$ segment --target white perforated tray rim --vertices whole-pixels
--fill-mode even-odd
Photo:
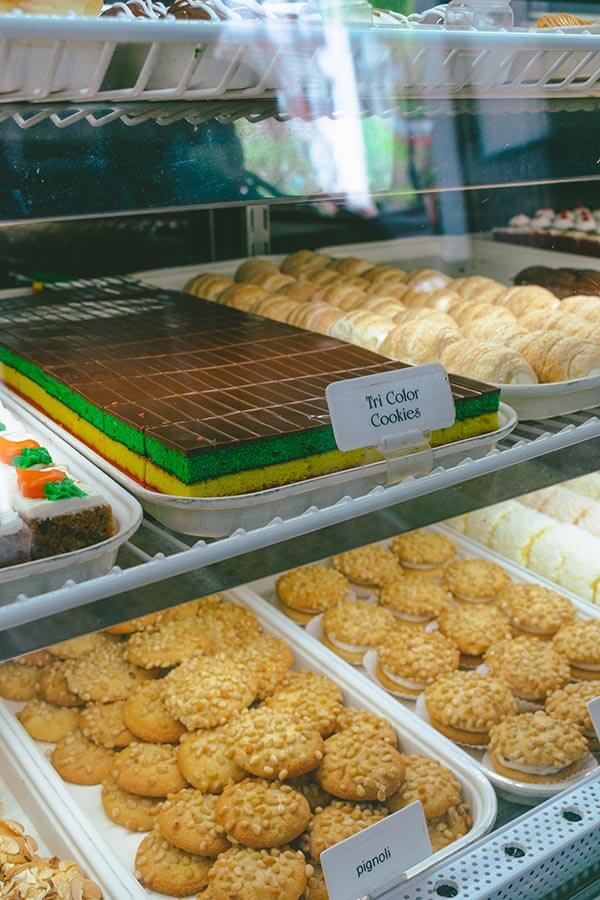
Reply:
[[[42,593],[47,590],[50,577],[56,578],[64,569],[64,581],[69,577],[69,569],[73,566],[78,566],[79,576],[84,579],[93,575],[95,566],[102,565],[104,559],[106,572],[111,567],[119,547],[136,531],[142,520],[142,509],[137,500],[96,467],[72,446],[68,439],[63,439],[52,429],[43,424],[38,415],[0,385],[0,400],[24,425],[33,435],[50,448],[57,463],[64,462],[78,479],[97,488],[111,505],[117,526],[117,533],[106,540],[84,548],[45,559],[41,559],[6,567],[0,570],[0,597],[7,599],[9,587],[12,593]],[[85,574],[87,565],[90,575]]]
[[[583,618],[600,618],[600,609],[589,604],[585,600],[505,558],[487,550],[484,546],[457,532],[442,525],[432,525],[428,530],[444,533],[452,537],[456,544],[461,557],[475,556],[497,562],[504,567],[515,581],[528,581],[546,586],[568,598],[578,610]],[[495,785],[506,798],[514,802],[527,805],[539,802],[557,793],[557,788],[547,788],[543,785],[527,784],[515,780],[511,788],[507,786],[508,778],[495,778],[495,774],[482,764],[483,750],[470,750],[450,742],[456,750],[470,759],[472,764],[481,770]],[[320,630],[318,615],[308,625],[305,633],[309,639],[320,647],[324,653],[333,658],[349,676],[355,673],[355,677],[389,696],[391,701],[404,708],[409,715],[419,716],[415,701],[395,697],[378,682],[373,679],[363,666],[353,666],[346,662],[320,643],[317,636]],[[284,613],[279,612],[275,588],[276,579],[287,571],[253,582],[245,587],[278,610],[278,614],[287,618]],[[378,542],[380,546],[388,546],[393,538]],[[329,559],[324,559],[314,564],[329,564]],[[289,620],[298,630],[302,630],[300,626]]]
[[[364,690],[364,683],[350,681],[335,657],[333,661],[319,644],[308,639],[284,616],[250,591],[241,587],[224,595],[251,608],[260,620],[265,631],[282,637],[293,649],[297,666],[326,674],[341,685],[346,703],[389,718],[397,730],[401,743],[408,751],[429,753],[451,768],[462,783],[474,820],[471,831],[452,845],[410,870],[411,878],[487,833],[493,827],[497,808],[495,794],[488,781],[449,743],[433,730],[405,711],[397,708],[383,691]],[[0,699],[0,722],[4,727],[9,723],[17,739],[38,764],[31,777],[38,790],[43,790],[46,780],[69,796],[66,802],[80,821],[91,823],[91,835],[100,834],[100,846],[106,850],[108,860],[114,859],[118,868],[133,869],[133,856],[144,835],[132,833],[110,821],[102,812],[99,786],[87,787],[64,784],[42,754],[50,745],[33,742],[14,717],[14,711],[23,705]],[[161,895],[143,890],[138,885],[136,895],[160,900]]]

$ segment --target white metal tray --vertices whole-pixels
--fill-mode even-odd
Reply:
[[[580,618],[600,618],[600,610],[575,595],[561,588],[538,575],[484,548],[476,542],[444,526],[437,525],[428,529],[449,535],[458,547],[458,557],[478,557],[498,562],[507,570],[513,580],[520,582],[526,581],[541,584],[556,591],[569,599],[577,609]],[[530,784],[500,776],[486,764],[484,751],[457,747],[460,752],[469,756],[473,763],[481,769],[493,783],[501,796],[513,802],[523,805],[533,805],[559,792],[565,785],[552,785]],[[355,673],[358,678],[368,680],[381,690],[385,690],[374,674],[370,658],[365,660],[366,665],[354,666],[344,661],[321,643],[321,616],[317,616],[306,625],[305,633],[321,647],[322,651],[334,658],[348,674]],[[254,592],[275,607],[280,609],[275,589],[276,575],[248,584],[247,590]],[[390,695],[391,699],[412,713],[421,714],[418,702],[397,698]],[[391,541],[382,541],[380,546],[388,546]],[[363,597],[368,596],[370,592],[363,590]],[[321,562],[329,565],[329,559]],[[299,626],[292,622],[295,627],[301,630]],[[426,714],[421,717],[427,721]]]
[[[49,429],[71,444],[73,448],[138,498],[145,510],[166,526],[183,534],[214,538],[228,536],[241,527],[249,531],[265,526],[277,516],[286,519],[301,515],[310,508],[332,506],[344,498],[362,496],[386,482],[387,462],[378,462],[256,492],[217,498],[193,498],[164,494],[143,486],[22,398],[15,398],[14,405],[27,409]],[[509,407],[501,403],[499,428],[494,432],[433,448],[433,465],[451,468],[467,458],[474,459],[483,457],[514,429],[517,423],[516,413]],[[417,453],[410,458],[418,465]]]
[[[280,636],[293,648],[296,667],[326,674],[342,687],[346,705],[370,711],[391,720],[398,734],[401,747],[407,752],[429,754],[448,766],[461,782],[473,816],[473,826],[470,833],[408,871],[409,877],[413,877],[487,833],[493,826],[496,814],[496,799],[490,784],[465,755],[455,750],[451,743],[397,705],[385,693],[362,679],[358,679],[316,642],[306,636],[283,616],[246,588],[225,593],[228,598],[251,608],[261,623],[265,632]],[[44,754],[52,745],[33,741],[15,720],[14,713],[25,704],[0,700],[0,724],[16,733],[27,753],[36,758],[37,764],[31,775],[33,787],[42,792],[46,783],[69,794],[71,808],[78,819],[89,822],[91,835],[99,834],[101,849],[108,845],[108,859],[114,858],[115,867],[132,871],[135,853],[143,835],[130,832],[110,821],[102,811],[99,786],[90,787],[63,784]],[[142,895],[158,900],[162,895],[142,890]],[[138,885],[137,893],[122,895],[118,900],[131,896],[137,897],[141,891]]]
[[[78,810],[74,808],[62,782],[46,771],[48,763],[40,764],[40,755],[33,743],[24,739],[24,733],[18,721],[5,707],[0,714],[2,722],[0,741],[0,817],[19,821],[38,843],[40,856],[55,856],[76,861],[87,875],[102,888],[104,900],[144,899],[144,894],[135,881],[121,865]]]
[[[391,265],[405,263],[411,268],[437,268],[454,277],[482,275],[510,284],[521,269],[533,265],[543,265],[554,267],[596,268],[599,261],[595,258],[511,245],[510,249],[485,237],[466,236],[422,237],[320,248],[320,252],[334,257],[351,256],[363,256],[379,264]],[[536,385],[501,385],[503,400],[513,408],[522,420],[540,420],[591,408],[600,404],[600,376]]]
[[[26,407],[0,386],[0,400],[23,424],[25,429],[52,451],[52,456],[58,461],[64,461],[75,476],[84,482],[96,486],[112,508],[117,531],[111,538],[88,547],[51,557],[0,568],[0,602],[11,600],[21,594],[37,595],[60,587],[68,580],[77,582],[94,578],[109,572],[114,564],[119,547],[136,531],[142,521],[142,510],[137,500],[96,469],[73,448],[72,443],[64,440],[40,421],[39,416],[33,416]]]

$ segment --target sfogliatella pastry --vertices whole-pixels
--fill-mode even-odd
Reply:
[[[334,568],[315,565],[293,570],[280,577],[276,583],[277,596],[285,612],[289,617],[302,624],[306,624],[313,617],[323,612],[340,601],[349,598],[350,585],[344,576]]]
[[[550,693],[568,683],[570,677],[569,666],[566,659],[555,650],[552,645],[533,637],[522,636],[512,639],[504,640],[494,645],[485,653],[484,660],[493,675],[504,679],[524,708],[531,708],[530,704],[541,707]]]
[[[547,713],[556,719],[573,724],[578,727],[589,743],[590,749],[596,750],[600,749],[600,744],[589,712],[588,703],[600,696],[600,679],[568,684],[550,694],[546,700],[545,709]]]
[[[600,678],[600,620],[594,620],[578,621],[561,628],[553,639],[554,648],[569,661],[571,677],[576,681],[594,680]]]
[[[382,685],[394,695],[407,699],[415,699],[431,684],[439,678],[457,670],[459,665],[459,651],[454,643],[438,631],[426,632],[408,632],[403,629],[394,633],[389,633],[379,645],[376,671],[377,677]]]
[[[553,718],[542,711],[508,717],[490,730],[490,762],[497,772],[509,778],[530,783],[552,783],[566,779],[580,770],[588,752],[587,741],[576,726]]]
[[[422,628],[428,623],[437,618],[452,602],[451,594],[441,585],[437,584],[425,574],[407,573],[403,578],[390,583],[382,588],[379,593],[379,601],[380,605],[391,610],[399,621],[403,624],[412,625]]]
[[[508,574],[499,564],[482,559],[461,559],[449,563],[443,571],[443,582],[457,600],[478,604],[494,602],[497,598],[500,591],[507,587],[510,581]]]
[[[514,636],[527,635],[549,640],[561,628],[574,620],[576,613],[575,607],[567,598],[544,586],[532,583],[513,583],[499,593],[498,600],[499,609],[508,617]]]
[[[467,746],[483,747],[489,743],[490,729],[507,717],[516,713],[517,706],[516,701],[508,685],[501,679],[475,672],[458,671],[438,680],[425,691],[425,706],[432,726],[449,738]]]
[[[323,643],[349,663],[360,665],[366,652],[380,643],[388,632],[396,627],[396,619],[391,611],[364,601],[345,600],[328,609],[324,614],[322,621]]]
[[[454,643],[460,652],[460,667],[466,669],[476,669],[483,661],[483,655],[496,643],[511,637],[511,631],[507,618],[494,606],[463,604],[443,611],[438,620],[439,631]]]
[[[403,569],[430,577],[436,577],[440,575],[444,566],[453,560],[456,555],[456,545],[452,539],[447,536],[423,529],[408,532],[395,536],[390,545],[390,549],[398,559]]]

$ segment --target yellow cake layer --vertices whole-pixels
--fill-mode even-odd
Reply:
[[[109,437],[58,400],[50,396],[37,384],[11,367],[0,363],[0,372],[5,383],[30,400],[48,415],[107,459],[151,488],[166,494],[191,497],[216,497],[249,493],[322,475],[359,465],[363,462],[364,451],[341,452],[337,450],[237,473],[229,474],[188,485],[143,457]],[[456,422],[453,426],[432,433],[431,444],[436,446],[478,436],[498,429],[498,413],[487,413],[479,416]]]

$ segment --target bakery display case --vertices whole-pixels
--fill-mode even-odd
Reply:
[[[427,10],[425,4],[303,3],[126,0],[101,9],[40,10],[21,2],[2,16],[0,83],[0,382],[0,794],[0,896],[129,897],[195,896],[221,900],[386,897],[593,897],[598,895],[600,631],[600,292],[596,260],[600,225],[596,129],[600,59],[598,5],[463,0]]]

